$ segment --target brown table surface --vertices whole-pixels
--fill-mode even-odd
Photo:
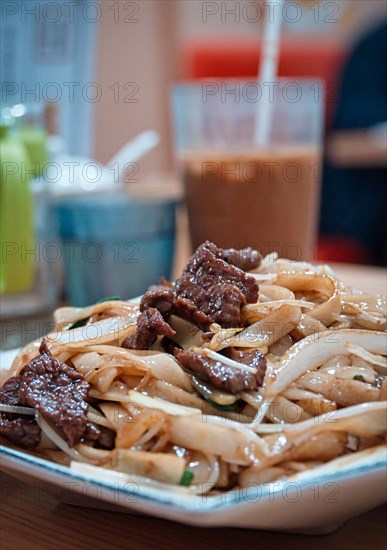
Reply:
[[[38,494],[23,483],[12,478],[5,474],[1,474],[1,483],[7,490],[2,491],[0,501],[0,550],[63,550],[73,548],[77,550],[127,548],[132,550],[154,548],[170,548],[187,550],[196,548],[223,549],[232,549],[258,545],[262,548],[279,549],[316,550],[328,548],[339,548],[355,550],[363,550],[368,547],[374,550],[385,548],[387,537],[387,505],[382,506],[351,520],[334,534],[315,537],[226,528],[207,529],[187,526],[155,518],[76,507],[58,503],[52,498],[39,491]],[[350,285],[357,286],[369,292],[385,293],[386,285],[385,270],[378,268],[339,265],[335,267],[336,274]]]
[[[1,480],[3,489],[1,503],[1,531],[0,546],[2,550],[53,550],[128,549],[132,550],[158,548],[182,549],[186,550],[202,548],[214,549],[269,548],[273,550],[281,549],[318,550],[327,548],[340,549],[363,550],[368,547],[373,550],[385,548],[384,544],[387,539],[387,525],[385,521],[387,510],[386,504],[351,520],[340,529],[332,534],[321,536],[302,536],[242,529],[216,528],[207,529],[187,526],[146,516],[134,515],[83,508],[58,503],[52,498],[2,473]]]

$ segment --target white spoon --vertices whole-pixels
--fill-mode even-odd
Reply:
[[[112,170],[117,164],[118,179],[115,181],[122,182],[123,175],[128,164],[134,163],[156,146],[160,141],[160,134],[155,130],[149,130],[143,132],[130,141],[119,150],[109,161],[106,166]]]
[[[52,197],[75,195],[92,192],[95,193],[111,190],[117,190],[121,188],[124,172],[128,168],[128,164],[135,163],[158,144],[160,140],[160,136],[158,132],[154,130],[148,130],[140,134],[123,146],[113,158],[109,161],[107,165],[102,165],[91,159],[80,157],[61,156],[57,161],[60,177],[57,179],[50,179],[48,182],[48,187]]]

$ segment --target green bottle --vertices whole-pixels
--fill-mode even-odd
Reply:
[[[1,251],[0,274],[0,292],[8,294],[28,292],[34,281],[36,263],[39,259],[35,250],[35,237],[33,213],[33,199],[30,186],[31,174],[26,173],[26,168],[31,166],[31,161],[24,143],[16,136],[10,135],[8,127],[3,125],[0,129],[0,151],[1,155],[0,186],[0,239]]]
[[[43,172],[45,167],[48,162],[47,145],[47,136],[45,131],[32,122],[28,121],[18,128],[16,135],[17,139],[23,143],[27,151],[30,161],[27,167],[27,174],[32,174],[34,176],[40,176]]]

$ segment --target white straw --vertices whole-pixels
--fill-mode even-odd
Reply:
[[[282,12],[284,0],[266,0],[267,10],[263,36],[261,66],[259,77],[259,81],[262,88],[262,95],[260,100],[257,105],[257,110],[255,122],[255,144],[261,147],[267,145],[271,126],[273,107],[273,98],[270,98],[270,91],[273,86],[267,83],[274,83],[278,73],[278,66],[280,43],[280,33],[282,16]]]

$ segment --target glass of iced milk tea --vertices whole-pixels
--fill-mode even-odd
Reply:
[[[275,251],[281,256],[294,260],[313,260],[317,236],[320,188],[320,168],[323,114],[322,87],[317,80],[294,81],[280,79],[274,83],[265,83],[224,80],[184,84],[175,86],[172,93],[172,101],[177,159],[184,187],[189,220],[190,234],[193,248],[208,239],[220,246],[238,248],[249,246],[257,248],[264,254]],[[260,101],[267,101],[269,97],[272,121],[264,145],[255,145],[260,112]]]

